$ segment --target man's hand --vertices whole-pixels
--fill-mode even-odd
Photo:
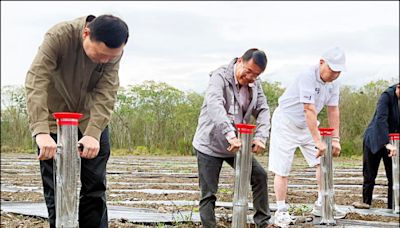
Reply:
[[[229,152],[234,152],[234,153],[238,151],[239,150],[241,146],[241,142],[238,138],[234,137],[235,138],[232,138],[229,140],[228,141],[230,145],[227,149]]]
[[[81,153],[81,157],[83,158],[90,159],[97,157],[98,153],[100,148],[99,141],[94,138],[95,137],[88,136],[84,136],[79,140],[78,145],[80,142],[83,146],[83,151],[78,151]]]
[[[40,152],[38,158],[40,160],[48,160],[54,158],[57,149],[57,145],[53,138],[49,135],[51,134],[43,133],[39,133],[41,134],[36,135],[36,144],[38,145]]]
[[[326,150],[326,144],[324,142],[320,141],[319,140],[316,144],[315,142],[315,146],[317,150],[316,157],[317,158],[318,158],[323,155],[325,154]]]
[[[393,145],[389,143],[390,144],[386,144],[386,146],[385,146],[388,151],[389,151],[389,155],[387,156],[391,157],[396,156],[397,152],[397,148]]]
[[[255,139],[254,141],[253,139],[252,146],[252,151],[257,154],[260,153],[262,153],[265,149],[265,144],[259,140]]]
[[[341,148],[340,142],[336,140],[332,140],[332,153],[333,157],[338,157],[340,156]]]

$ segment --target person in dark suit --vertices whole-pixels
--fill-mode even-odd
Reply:
[[[360,208],[369,208],[372,202],[372,198],[375,181],[378,171],[381,159],[383,159],[384,164],[388,181],[388,200],[387,205],[390,210],[392,207],[392,164],[391,157],[395,155],[400,150],[390,143],[388,133],[400,133],[400,113],[399,109],[400,103],[400,83],[391,86],[383,92],[377,104],[376,110],[373,118],[365,132],[364,136],[363,147],[363,203],[354,202],[353,206]]]

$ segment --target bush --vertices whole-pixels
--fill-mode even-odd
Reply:
[[[342,151],[341,152],[342,156],[346,156],[361,155],[362,153],[362,137],[358,136],[353,139],[348,139],[344,140],[342,139],[341,143],[341,147]]]

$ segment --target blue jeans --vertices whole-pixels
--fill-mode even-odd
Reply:
[[[200,209],[200,216],[203,227],[210,228],[216,227],[215,211],[214,211],[216,199],[216,194],[218,189],[219,177],[223,162],[226,161],[230,166],[234,168],[234,157],[224,158],[209,156],[194,149],[197,155],[199,179],[199,186],[201,190]],[[255,211],[253,218],[257,227],[265,227],[269,224],[268,222],[271,217],[268,200],[267,173],[253,156],[252,161],[251,184],[253,196],[253,204]]]

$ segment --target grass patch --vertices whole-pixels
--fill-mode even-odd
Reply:
[[[191,154],[185,154],[180,151],[172,150],[153,149],[148,149],[147,147],[143,146],[138,146],[135,148],[130,150],[125,148],[111,148],[111,151],[112,155],[120,156],[139,155],[159,156],[194,156]]]
[[[312,212],[312,206],[311,206],[304,204],[300,204],[302,205],[290,206],[288,210],[288,211],[291,215],[298,216],[304,216]]]
[[[218,192],[224,194],[233,194],[233,191],[231,189],[223,188],[219,188]]]
[[[27,148],[15,146],[11,147],[7,145],[2,145],[0,151],[2,153],[24,153],[33,154],[37,153],[37,149],[35,148]]]

